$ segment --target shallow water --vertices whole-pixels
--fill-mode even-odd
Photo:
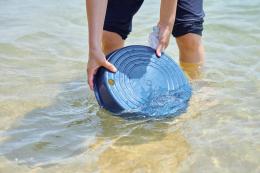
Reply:
[[[17,0],[0,1],[0,118],[0,172],[38,172],[160,172],[178,172],[182,173],[199,172],[240,172],[260,172],[260,110],[260,46],[260,4],[259,0],[243,1],[234,0],[226,1],[213,0],[205,2],[206,17],[205,22],[204,42],[206,49],[206,60],[205,67],[200,79],[193,82],[193,94],[188,111],[179,117],[160,120],[146,120],[130,121],[113,116],[104,110],[100,110],[93,95],[87,87],[84,68],[87,58],[87,31],[84,1],[49,1],[29,0],[21,2]],[[145,2],[134,20],[134,29],[126,44],[145,44],[152,26],[156,24],[159,1],[151,0]],[[178,52],[173,39],[167,53],[178,58]]]

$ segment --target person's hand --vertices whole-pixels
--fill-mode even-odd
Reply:
[[[103,50],[93,51],[90,50],[89,54],[89,58],[87,66],[87,71],[88,83],[91,90],[93,90],[94,85],[93,84],[94,75],[95,75],[99,67],[103,66],[104,67],[110,71],[112,72],[116,72],[117,70],[115,66],[107,61],[103,52],[101,51]]]
[[[164,51],[168,46],[169,42],[172,32],[172,26],[170,25],[166,25],[158,24],[159,30],[159,41],[158,45],[156,49],[156,53],[158,57],[160,57],[162,52],[164,52]]]

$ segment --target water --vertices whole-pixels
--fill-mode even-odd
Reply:
[[[178,116],[186,112],[187,108],[189,105],[189,101],[192,94],[192,90],[190,86],[187,84],[182,86],[178,89],[167,91],[162,91],[161,89],[157,90],[150,90],[149,95],[144,104],[134,109],[127,110],[120,113],[118,115],[129,120],[146,119],[161,120],[167,118]]]
[[[205,10],[207,15],[205,22],[204,42],[206,49],[206,64],[200,79],[193,82],[193,94],[188,111],[177,118],[173,118],[162,120],[147,120],[131,121],[112,116],[107,112],[99,109],[93,95],[86,86],[85,65],[87,58],[87,33],[85,9],[84,1],[73,1],[65,0],[49,1],[29,0],[21,2],[17,0],[0,1],[0,98],[0,172],[27,172],[85,172],[178,172],[182,173],[198,172],[225,173],[234,172],[245,173],[260,172],[260,117],[260,65],[259,61],[260,51],[260,4],[258,0],[244,1],[232,0],[228,1],[218,0],[205,1]],[[126,44],[143,44],[146,40],[151,29],[157,21],[159,6],[159,0],[150,0],[145,2],[134,21],[134,30]],[[178,51],[173,39],[171,44],[166,53],[178,58]]]

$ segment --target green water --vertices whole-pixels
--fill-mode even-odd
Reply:
[[[94,96],[86,86],[85,66],[87,59],[87,33],[85,7],[84,1],[57,0],[53,1],[28,0],[24,1],[12,0],[6,1],[0,0],[0,150],[0,173],[35,173],[56,172],[67,173],[76,172],[80,173],[91,172],[161,172],[196,173],[200,172],[220,173],[260,173],[260,45],[260,1],[214,0],[206,1],[204,5],[206,14],[205,22],[204,43],[206,50],[206,59],[205,68],[201,79],[192,83],[194,91],[188,111],[180,117],[156,121],[128,121],[111,115],[105,111],[99,109]],[[134,19],[134,29],[126,44],[146,44],[149,33],[158,20],[159,0],[146,0],[139,12]],[[178,60],[178,50],[173,38],[167,52]]]

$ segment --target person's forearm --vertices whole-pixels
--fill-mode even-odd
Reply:
[[[89,35],[89,49],[92,50],[97,50],[101,49],[101,45],[103,28],[106,11],[107,5],[108,0],[86,0],[86,5],[88,21]]]
[[[161,0],[160,14],[160,18],[159,25],[174,27],[173,26],[175,20],[177,5],[177,0]]]

